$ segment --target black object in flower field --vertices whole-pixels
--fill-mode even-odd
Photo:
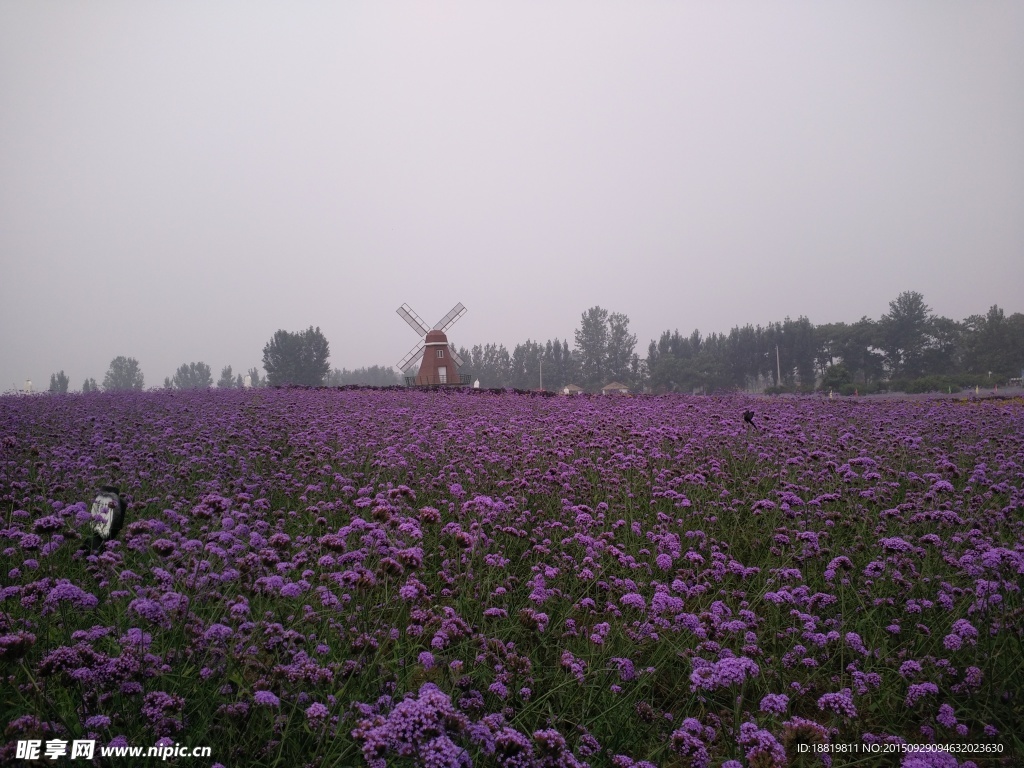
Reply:
[[[91,507],[92,525],[94,532],[79,550],[93,552],[101,548],[105,542],[116,537],[122,527],[127,504],[120,496],[119,488],[115,486],[106,485],[102,486]]]
[[[744,410],[743,416],[744,422],[755,429],[758,429],[757,425],[753,422],[754,416],[754,411],[750,410]]]

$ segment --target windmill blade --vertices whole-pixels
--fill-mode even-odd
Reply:
[[[457,366],[462,367],[465,365],[464,361],[457,353],[452,345],[449,345],[448,348],[450,357],[453,359]]]
[[[430,329],[414,311],[406,304],[404,304],[396,311],[416,332],[422,336],[426,336]]]
[[[438,330],[445,333],[460,317],[468,311],[460,301],[452,310],[434,326],[434,330]]]
[[[414,347],[396,366],[405,373],[416,364],[422,356],[425,349],[424,343],[420,340]]]

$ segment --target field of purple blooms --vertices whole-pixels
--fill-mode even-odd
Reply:
[[[0,397],[0,723],[5,728],[0,763],[12,762],[17,739],[92,738],[103,744],[213,746],[213,762],[228,766],[629,766],[1000,765],[1024,760],[1024,402],[1018,400],[878,402],[728,397],[567,398],[466,391],[284,389]],[[125,528],[98,556],[79,553],[96,490],[115,483],[129,501]],[[903,744],[949,744],[956,752],[901,754]],[[743,423],[746,408],[754,408],[759,431]]]

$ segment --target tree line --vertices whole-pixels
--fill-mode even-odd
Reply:
[[[659,392],[765,391],[769,392],[831,390],[844,394],[867,393],[884,390],[919,392],[975,386],[1004,385],[1024,369],[1024,313],[1005,314],[1003,309],[993,305],[986,315],[973,315],[960,322],[933,314],[920,292],[906,291],[889,303],[889,312],[876,321],[863,316],[858,322],[814,325],[804,316],[760,326],[735,326],[727,333],[702,334],[698,328],[688,335],[668,329],[649,344],[645,360],[634,352],[636,337],[629,332],[629,317],[594,306],[582,315],[573,350],[559,338],[542,343],[528,340],[515,346],[511,354],[503,345],[489,344],[459,349],[468,364],[464,369],[491,387],[538,388],[542,375],[545,389],[558,390],[572,383],[592,392],[615,380],[637,390]]]
[[[582,314],[579,327],[574,333],[574,347],[570,348],[568,340],[556,338],[541,342],[529,340],[516,345],[510,354],[504,345],[488,344],[459,349],[459,354],[467,363],[459,372],[468,373],[484,387],[530,389],[542,388],[557,392],[572,384],[588,391],[596,392],[609,383],[617,382],[633,388],[642,387],[646,379],[644,362],[636,353],[637,336],[629,332],[629,318],[624,314],[610,311],[596,305]]]
[[[1005,384],[1024,368],[1024,314],[1016,313],[1007,317],[1002,309],[993,305],[986,315],[973,315],[960,322],[933,314],[921,294],[908,290],[889,303],[889,312],[876,321],[863,316],[858,322],[814,325],[805,317],[759,326],[734,327],[728,334],[711,334],[705,338],[696,330],[689,336],[667,331],[649,345],[647,358],[648,384],[653,390],[694,390],[765,389],[769,391],[795,391],[832,390],[849,394],[885,390],[919,392]]]
[[[864,317],[853,323],[812,324],[806,316],[757,326],[734,326],[729,332],[704,335],[698,329],[687,335],[667,330],[649,344],[646,358],[639,357],[627,315],[595,306],[583,312],[571,346],[568,339],[525,340],[509,351],[503,344],[490,343],[458,348],[466,364],[460,369],[483,387],[560,390],[572,384],[594,393],[608,383],[619,382],[636,391],[812,391],[816,389],[867,393],[880,390],[925,391],[977,385],[1001,385],[1020,375],[1024,364],[1024,313],[1006,314],[994,304],[985,315],[973,315],[960,322],[935,315],[918,292],[906,291],[889,303],[889,311],[877,321]],[[318,326],[298,332],[277,331],[263,348],[263,374],[253,366],[244,376],[225,365],[217,382],[217,388],[295,385],[320,386],[366,385],[389,386],[403,383],[403,376],[387,365],[352,370],[329,368],[329,344]],[[102,384],[102,390],[142,390],[145,382],[136,359],[119,356],[112,361]],[[204,362],[189,362],[163,381],[166,388],[192,389],[213,387],[212,369]],[[63,371],[51,375],[50,392],[67,392],[70,381]],[[96,379],[85,379],[82,392],[99,391]]]
[[[249,368],[246,374],[235,373],[231,365],[222,367],[216,387],[221,389],[271,386],[302,385],[309,386],[359,384],[378,386],[396,385],[403,381],[391,367],[373,366],[352,371],[328,367],[329,343],[319,327],[294,333],[278,329],[263,349],[263,373],[255,367]],[[120,355],[112,360],[101,386],[92,378],[87,378],[81,387],[81,392],[143,390],[146,382],[137,359]],[[189,390],[214,387],[212,369],[206,362],[184,362],[172,376],[164,377],[164,389]],[[53,393],[68,393],[70,385],[69,377],[62,371],[51,375],[49,391]]]

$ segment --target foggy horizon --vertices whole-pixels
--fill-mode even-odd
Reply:
[[[418,340],[394,310],[406,302],[430,325],[461,301],[469,311],[447,334],[455,347],[567,339],[571,347],[582,313],[596,305],[628,315],[640,357],[663,331],[717,333],[805,316],[816,325],[880,318],[902,291],[919,291],[934,314],[960,321],[998,304],[1008,315],[1024,309],[1024,5],[1017,3],[716,4],[602,3],[484,7],[462,2],[431,4],[144,6],[118,2],[52,5],[0,3],[0,319],[0,390],[48,387],[50,374],[64,370],[74,391],[121,355],[137,359],[150,389],[190,361],[242,373],[262,365],[262,348],[276,331],[319,326],[331,345],[331,368],[393,366]]]
[[[261,377],[266,376],[263,364],[263,346],[261,345],[257,361],[239,366],[229,362],[218,365],[207,360],[184,360],[167,373],[159,377],[150,377],[138,356],[129,354],[116,355],[138,360],[140,369],[145,377],[145,390],[164,388],[164,377],[173,378],[181,366],[196,363],[205,363],[209,366],[213,382],[211,386],[216,387],[223,368],[231,365],[233,377],[247,377],[250,368],[256,367]],[[464,346],[468,350],[477,345],[494,344],[505,347],[510,355],[517,344],[533,341],[543,345],[548,341],[562,340],[568,342],[570,349],[575,349],[574,332],[580,325],[578,320],[576,326],[566,335],[559,336],[551,335],[544,338],[520,339],[510,343],[504,341],[482,340],[464,344],[452,342],[458,350]],[[646,359],[648,346],[652,341],[657,343],[663,331],[673,332],[677,331],[684,337],[689,336],[695,330],[700,332],[702,339],[712,334],[728,335],[735,325],[727,329],[679,328],[665,328],[655,336],[646,340],[638,337],[635,351],[642,361]],[[113,358],[102,365],[102,370],[96,374],[86,374],[77,379],[62,369],[51,371],[51,374],[63,373],[69,377],[69,392],[80,392],[85,379],[94,379],[98,385],[102,386],[104,377]],[[354,371],[378,366],[399,371],[397,365],[385,361],[367,362],[356,365],[338,365],[333,362],[335,356],[332,344],[331,361],[331,369]],[[48,390],[50,380],[50,373],[45,378],[35,379],[30,378],[33,392],[38,393]],[[25,380],[21,382],[11,382],[6,389],[0,390],[0,395],[24,392]],[[755,327],[765,327],[770,323],[781,323],[788,319],[796,320],[798,317],[789,316],[764,323],[749,323]],[[859,317],[852,320],[840,320],[831,322],[853,324],[863,318]],[[418,369],[418,362],[414,362],[412,369],[404,375],[411,375]],[[274,329],[295,332],[305,331],[305,327],[292,329]],[[457,329],[448,333],[454,338],[457,333]],[[815,323],[812,318],[807,318],[816,326],[826,323]],[[985,310],[971,314],[984,315]],[[410,343],[410,350],[416,343],[413,339]],[[630,330],[635,333],[631,319]],[[942,315],[931,308],[936,316]],[[868,318],[877,322],[879,317]],[[959,321],[966,318],[949,318]],[[1007,316],[1015,312],[1005,311]],[[410,333],[410,339],[416,338]]]

